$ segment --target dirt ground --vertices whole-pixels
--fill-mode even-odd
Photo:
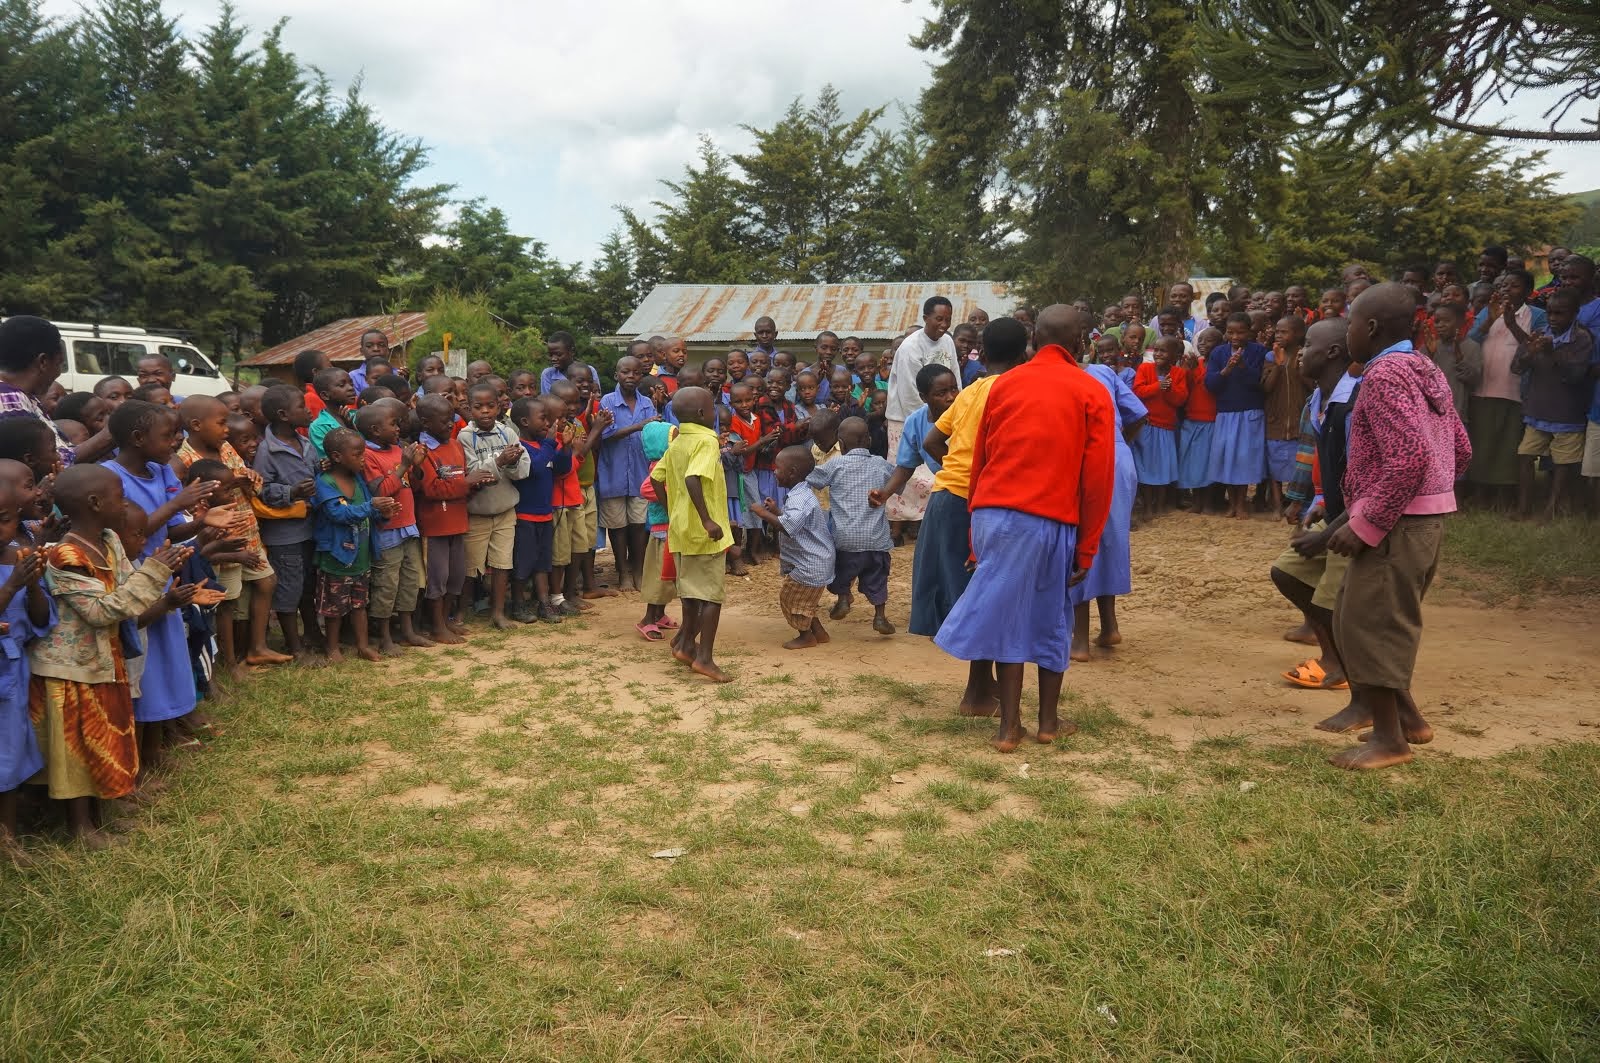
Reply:
[[[1134,532],[1134,594],[1118,601],[1124,643],[1114,651],[1096,650],[1093,662],[1072,666],[1066,685],[1183,750],[1200,739],[1238,735],[1257,743],[1315,739],[1343,747],[1350,739],[1314,731],[1312,723],[1342,706],[1344,694],[1294,689],[1279,676],[1314,650],[1282,640],[1299,616],[1275,591],[1266,573],[1288,536],[1284,525],[1261,518],[1247,522],[1177,513]],[[1414,692],[1438,734],[1427,755],[1486,757],[1521,746],[1600,736],[1600,687],[1583,680],[1583,647],[1600,647],[1600,626],[1579,600],[1549,599],[1491,607],[1452,589],[1446,572],[1425,606],[1425,633]],[[843,677],[872,672],[903,682],[949,684],[952,710],[966,669],[923,638],[904,634],[910,599],[911,546],[894,551],[889,616],[902,633],[884,638],[870,629],[871,609],[859,606],[843,623],[827,622],[835,641],[814,651],[784,651],[779,644],[792,634],[776,613],[777,565],[761,565],[748,580],[731,578],[718,646],[742,683],[775,673]],[[629,629],[642,608],[608,599],[595,617],[595,627]],[[677,673],[663,650],[664,680]],[[640,643],[637,653],[647,660],[658,648]]]

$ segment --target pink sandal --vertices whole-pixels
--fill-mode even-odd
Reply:
[[[661,619],[656,622],[656,626],[662,630],[672,630],[677,629],[680,625],[669,616],[664,614]]]
[[[648,642],[658,642],[663,641],[665,637],[657,625],[653,624],[648,624],[640,623],[635,625],[636,629],[642,637]]]

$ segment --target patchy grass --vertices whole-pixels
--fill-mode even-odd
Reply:
[[[541,1058],[1570,1059],[1600,1058],[1600,915],[1592,854],[1600,848],[1600,745],[1564,745],[1490,761],[1429,757],[1403,772],[1357,777],[1325,768],[1323,745],[1256,748],[1237,736],[1210,737],[1183,754],[1097,703],[1070,704],[1083,733],[1006,759],[982,752],[988,723],[943,718],[951,689],[843,677],[825,709],[782,679],[724,688],[605,679],[610,662],[540,671],[526,657],[580,647],[578,632],[477,636],[472,664],[448,652],[472,698],[419,697],[412,670],[267,674],[224,712],[228,736],[188,762],[119,851],[89,855],[34,838],[40,865],[24,874],[0,865],[0,964],[5,1010],[0,1059],[256,1059],[381,1060]]]
[[[1586,595],[1600,591],[1600,521],[1567,517],[1545,525],[1514,520],[1497,513],[1472,511],[1455,514],[1446,521],[1444,557],[1450,579],[1466,590],[1496,602],[1520,595],[1543,593]]]

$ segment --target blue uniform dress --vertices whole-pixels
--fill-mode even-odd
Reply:
[[[1221,344],[1212,350],[1207,361],[1206,385],[1216,402],[1218,411],[1211,442],[1208,476],[1212,482],[1234,486],[1254,485],[1267,475],[1266,450],[1265,394],[1260,381],[1262,370],[1271,353],[1265,346],[1251,342],[1244,347],[1239,365],[1226,378],[1221,374],[1233,352],[1229,345]]]
[[[1077,585],[1068,588],[1071,605],[1076,606],[1103,596],[1119,596],[1131,593],[1131,517],[1138,485],[1133,451],[1123,438],[1123,427],[1147,416],[1147,407],[1109,366],[1095,364],[1083,365],[1084,370],[1104,386],[1112,396],[1116,418],[1115,459],[1115,478],[1112,502],[1095,559],[1086,578]]]
[[[45,625],[36,627],[29,618],[26,606],[27,593],[25,588],[18,591],[0,614],[0,621],[8,626],[0,637],[0,792],[13,790],[43,769],[44,762],[29,714],[30,667],[26,650],[27,644],[50,630],[57,621],[54,601],[49,598],[49,616]],[[0,565],[0,583],[10,578],[14,566]]]
[[[142,631],[145,638],[145,661],[140,694],[134,701],[134,719],[140,723],[159,722],[184,716],[196,709],[197,692],[185,629],[180,612],[166,613]],[[114,460],[106,465],[122,479],[125,495],[148,513],[152,513],[181,491],[181,484],[168,466],[147,462],[148,478],[134,475]],[[187,523],[187,518],[181,513],[174,515],[164,527],[150,534],[144,550],[137,561],[147,558],[168,541],[167,527]]]

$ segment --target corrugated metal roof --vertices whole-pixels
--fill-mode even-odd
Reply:
[[[427,314],[419,312],[402,312],[394,314],[341,319],[289,341],[260,352],[240,364],[244,366],[263,366],[288,364],[303,350],[314,349],[323,351],[333,363],[351,363],[360,361],[360,336],[370,329],[379,329],[387,334],[392,349],[401,348],[427,331]]]
[[[751,339],[755,319],[766,315],[774,318],[780,340],[810,339],[823,329],[867,339],[890,339],[920,324],[922,302],[936,293],[952,300],[954,322],[964,321],[971,310],[982,306],[993,318],[1009,312],[1013,303],[1005,285],[990,281],[932,281],[928,282],[785,285],[718,285],[662,284],[652,290],[619,330],[616,339],[657,334],[682,336],[689,343],[723,343]]]

